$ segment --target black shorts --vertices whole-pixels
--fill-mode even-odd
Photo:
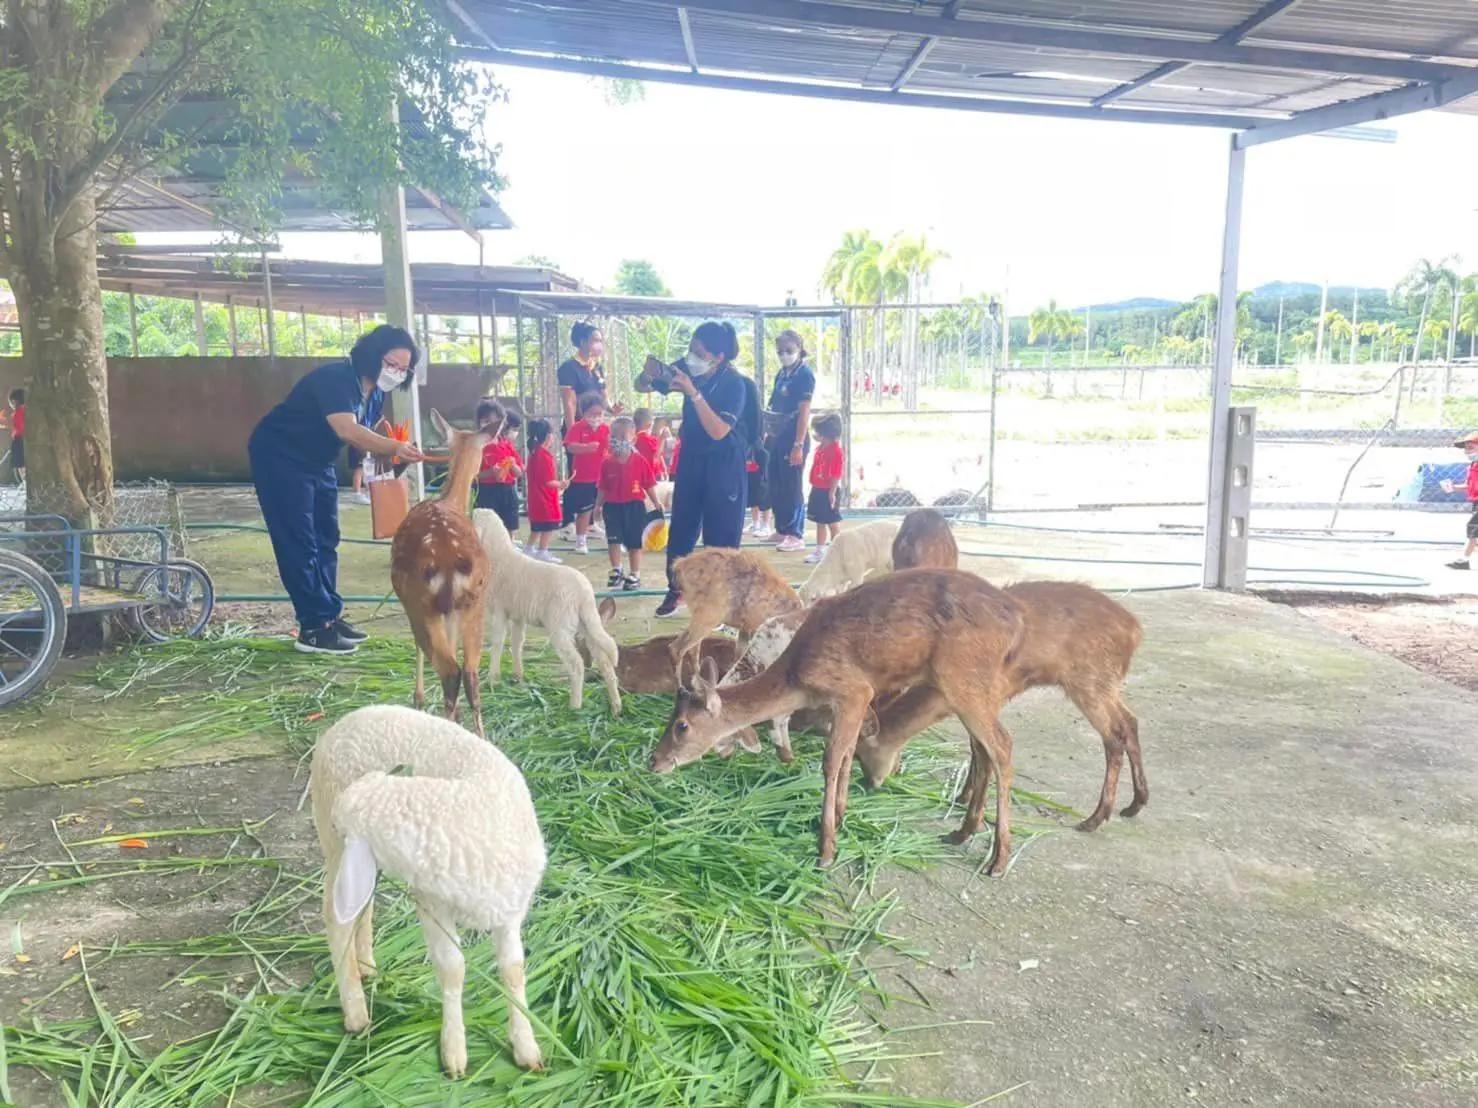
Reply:
[[[1467,522],[1466,529],[1466,534],[1469,539],[1478,539],[1478,511],[1475,511]],[[18,462],[17,465],[24,464]]]
[[[648,509],[642,500],[620,503],[606,503],[603,508],[603,518],[608,544],[623,546],[629,550],[640,550],[642,546],[642,535],[646,525]]]
[[[348,449],[348,468],[351,473],[361,467],[365,458],[365,452],[350,446]]]
[[[25,467],[24,437],[12,439],[11,452],[11,458],[13,467],[17,469],[21,469]]]
[[[505,483],[479,484],[475,508],[494,510],[511,536],[516,535],[519,525],[519,505],[515,485]]]
[[[535,534],[558,531],[562,527],[562,523],[558,520],[536,521],[530,519],[530,530],[531,534]]]
[[[771,507],[768,478],[763,468],[758,471],[748,472],[748,492],[747,503],[749,507],[765,511]]]
[[[578,482],[569,484],[563,494],[562,507],[564,523],[567,525],[575,520],[576,516],[593,510],[597,499],[597,485],[593,482]]]
[[[842,517],[839,510],[834,506],[832,501],[833,491],[813,487],[810,493],[807,506],[807,517],[813,522],[820,524],[832,524],[839,523]]]

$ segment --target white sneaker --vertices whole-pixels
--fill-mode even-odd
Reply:
[[[371,498],[367,491],[362,491],[352,494],[351,499],[358,503],[366,505],[371,504]]]
[[[587,538],[580,538],[575,541],[574,549],[574,553],[580,555],[588,555],[589,551]]]
[[[533,553],[533,557],[542,562],[550,564],[562,564],[562,560],[548,550],[540,550]]]
[[[587,531],[587,537],[592,537],[603,541],[606,537],[602,523],[592,522]]]
[[[745,527],[743,533],[753,535],[758,533],[758,524],[751,520]]]
[[[558,537],[562,540],[568,542],[574,542],[576,535],[573,524],[558,532]]]
[[[784,536],[777,545],[776,550],[779,552],[798,552],[807,548],[804,541],[794,536]]]
[[[759,540],[765,540],[769,538],[773,535],[773,531],[763,524],[754,531],[755,538]]]
[[[815,564],[819,563],[824,559],[825,553],[825,548],[817,548],[803,560],[807,564]]]

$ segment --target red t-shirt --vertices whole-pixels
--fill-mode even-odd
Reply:
[[[499,439],[487,445],[484,449],[478,479],[480,485],[512,484],[516,479],[510,470],[506,477],[501,477],[494,467],[500,462],[509,458],[520,460],[516,447],[506,439]]]
[[[531,522],[554,522],[562,519],[558,486],[553,483],[559,478],[555,459],[546,446],[541,445],[531,452],[527,468],[528,488],[527,512]]]
[[[505,439],[496,444],[501,446],[501,451],[495,461],[512,461],[515,465],[509,467],[499,475],[495,474],[493,480],[494,484],[514,485],[518,477],[518,471],[524,468],[524,460],[513,441]]]
[[[677,476],[681,447],[681,441],[679,438],[674,444],[671,462],[669,469],[670,474],[673,479]]]
[[[813,487],[830,490],[837,484],[845,473],[843,449],[838,441],[821,445],[815,452],[810,475],[810,482]]]
[[[593,428],[582,418],[565,433],[564,440],[565,445],[592,443],[598,444],[599,450],[572,454],[573,462],[572,481],[579,483],[596,483],[599,479],[602,464],[608,454],[609,426],[602,423]]]
[[[23,438],[25,433],[25,405],[21,404],[16,407],[12,415],[12,439],[18,439]]]
[[[1467,497],[1470,502],[1478,502],[1478,462],[1470,463],[1468,468],[1466,485],[1467,491]],[[22,432],[18,429],[14,434],[18,435]],[[20,414],[21,409],[17,409],[17,415]]]
[[[643,501],[645,492],[653,488],[657,480],[647,459],[634,451],[625,460],[619,460],[613,456],[606,459],[602,467],[599,485],[606,503],[617,504]]]
[[[637,431],[635,435],[635,452],[646,460],[655,474],[661,471],[661,447],[658,438],[648,431]]]

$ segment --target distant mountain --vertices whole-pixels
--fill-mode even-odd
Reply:
[[[1323,287],[1317,283],[1299,282],[1269,282],[1252,290],[1253,299],[1276,299],[1280,297],[1319,296]],[[1331,285],[1329,289],[1330,296],[1349,297],[1355,290],[1355,286],[1339,286]],[[1389,290],[1372,287],[1361,287],[1358,291],[1363,296],[1385,293]]]
[[[1114,302],[1090,305],[1093,312],[1106,312],[1160,309],[1178,307],[1182,302],[1168,299],[1153,297],[1137,297]],[[1083,311],[1082,307],[1073,311]]]

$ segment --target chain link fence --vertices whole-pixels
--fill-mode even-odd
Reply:
[[[72,534],[66,518],[54,509],[67,501],[60,495],[33,487],[0,486],[0,549],[26,555],[39,563],[61,584],[70,584],[76,575],[81,583],[118,587],[128,584],[123,578],[136,577],[140,570],[119,563],[153,563],[187,556],[187,534],[178,491],[167,481],[150,481],[115,485],[110,503],[96,507],[92,533]]]

